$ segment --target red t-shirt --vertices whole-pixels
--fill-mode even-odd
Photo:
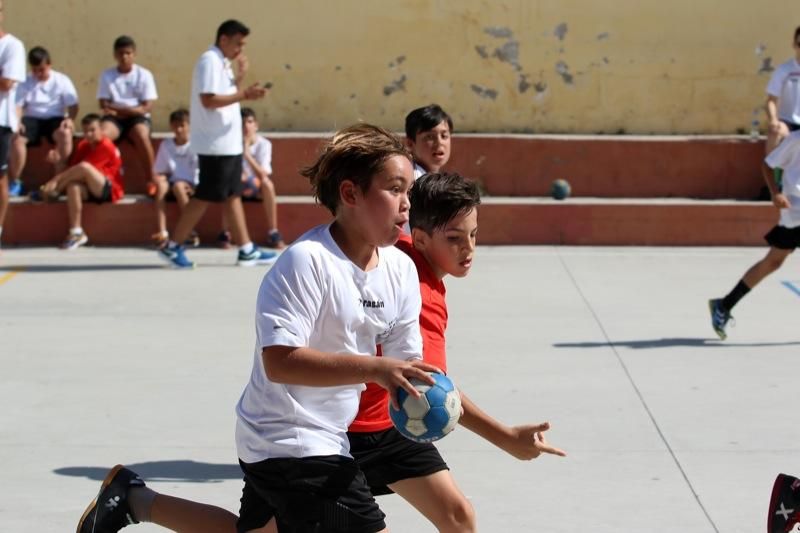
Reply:
[[[121,157],[118,149],[112,141],[108,138],[104,138],[93,147],[85,138],[81,140],[69,160],[70,165],[74,165],[82,162],[86,162],[92,165],[110,181],[111,185],[111,198],[112,202],[118,201],[124,194],[121,172],[120,172],[122,164]]]
[[[422,305],[419,319],[423,344],[423,360],[446,372],[445,332],[448,318],[445,285],[436,275],[423,255],[414,248],[410,235],[403,234],[395,245],[412,258],[415,264],[418,272]],[[354,432],[375,432],[387,429],[393,426],[388,413],[388,392],[375,383],[368,383],[360,398],[359,412],[348,430]],[[379,345],[377,356],[383,355]]]

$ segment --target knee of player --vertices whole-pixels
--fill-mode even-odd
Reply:
[[[476,521],[476,516],[473,505],[465,497],[461,497],[451,499],[446,502],[446,518],[447,522],[445,531],[472,532],[477,530]]]
[[[273,194],[275,193],[274,185],[271,179],[266,175],[261,178],[261,186],[262,190],[269,192]]]

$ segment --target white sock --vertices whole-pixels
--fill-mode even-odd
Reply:
[[[240,251],[246,254],[252,253],[255,247],[254,246],[253,242],[251,241],[239,247]]]
[[[168,240],[167,245],[168,248],[174,248],[178,246],[178,245],[175,241],[171,240]]]
[[[77,236],[83,234],[83,231],[82,227],[78,227],[74,228],[71,228],[70,231],[70,235]]]

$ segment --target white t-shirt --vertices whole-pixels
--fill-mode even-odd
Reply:
[[[142,102],[156,100],[158,96],[153,75],[149,70],[134,63],[130,72],[126,73],[119,72],[116,66],[103,71],[98,82],[97,98],[109,100],[116,105],[129,108],[139,106]]]
[[[235,76],[230,62],[216,46],[212,46],[201,55],[193,71],[191,91],[191,105],[190,110],[192,123],[191,132],[191,143],[197,153],[203,155],[238,155],[243,153],[243,143],[240,110],[240,103],[236,103],[213,109],[209,109],[203,106],[200,98],[200,94],[230,95],[238,91],[235,81]]]
[[[237,406],[236,444],[239,458],[248,464],[271,458],[334,455],[349,456],[349,443],[346,432],[357,413],[362,384],[328,387],[315,387],[274,383],[267,378],[261,355],[263,347],[275,345],[312,348],[325,352],[374,356],[377,344],[381,344],[384,356],[406,360],[421,357],[422,346],[419,325],[421,303],[418,278],[414,264],[408,256],[393,246],[379,249],[379,264],[367,273],[353,264],[343,253],[330,235],[330,224],[311,229],[283,253],[264,278],[258,293],[256,313],[256,340],[251,378]]]
[[[191,148],[191,143],[187,142],[182,145],[176,145],[174,138],[165,139],[160,143],[154,164],[154,170],[156,174],[163,174],[168,176],[168,180],[171,184],[177,181],[185,181],[193,185],[198,184],[198,167],[197,156]]]
[[[782,187],[782,192],[787,198],[791,205],[789,209],[781,209],[779,225],[789,228],[800,226],[800,130],[791,133],[765,159],[767,165],[771,168],[783,168]]]
[[[421,177],[427,173],[427,170],[426,170],[420,165],[416,162],[414,162],[413,173],[414,171],[414,178],[415,180]]]
[[[272,159],[272,146],[270,141],[260,135],[258,135],[255,142],[249,147],[250,154],[261,167],[268,175],[272,175],[271,157]],[[254,176],[255,174],[247,159],[243,159],[243,167],[244,171],[247,176]]]
[[[5,126],[16,132],[18,128],[19,122],[16,110],[16,93],[19,84],[25,80],[26,64],[24,44],[12,34],[5,34],[0,40],[0,77],[18,82],[8,91],[0,91],[0,126]]]
[[[778,119],[796,124],[800,124],[800,65],[794,58],[776,67],[767,87],[767,93],[772,96],[778,97]]]
[[[28,75],[24,82],[19,87],[17,93],[17,104],[22,107],[24,116],[42,119],[64,117],[66,113],[66,108],[78,104],[78,94],[70,78],[62,73],[51,69],[47,81],[41,81],[32,74]]]

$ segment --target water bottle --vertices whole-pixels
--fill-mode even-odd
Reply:
[[[754,116],[751,122],[750,137],[751,141],[757,141],[759,138],[759,127],[760,123],[758,119]]]

